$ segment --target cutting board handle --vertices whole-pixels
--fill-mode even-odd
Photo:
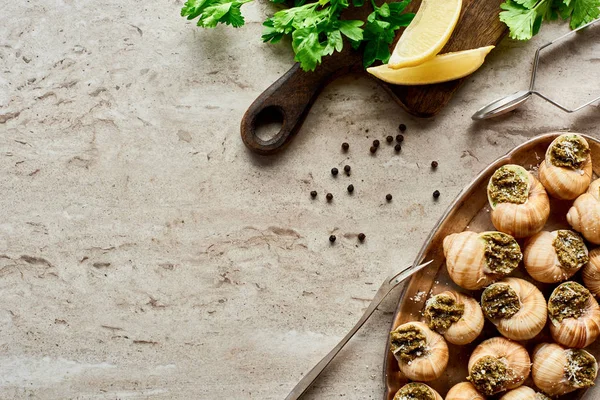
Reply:
[[[313,72],[305,72],[301,70],[299,64],[295,64],[291,69],[268,88],[254,101],[245,114],[241,122],[241,135],[244,143],[251,151],[263,155],[271,155],[280,150],[290,142],[300,129],[309,111],[320,92],[333,77],[334,72],[327,68],[318,68]],[[257,136],[257,127],[270,122],[281,122],[281,128],[273,137],[265,140]]]

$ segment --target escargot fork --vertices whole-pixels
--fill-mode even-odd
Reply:
[[[309,388],[339,352],[363,325],[373,313],[388,294],[397,286],[410,276],[424,268],[434,261],[431,260],[416,266],[410,266],[397,273],[390,275],[382,284],[372,300],[369,306],[358,322],[350,331],[319,363],[315,365],[293,389],[285,399],[288,400],[295,400],[300,398]]]

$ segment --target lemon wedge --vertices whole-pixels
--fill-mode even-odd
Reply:
[[[389,61],[389,66],[394,69],[415,66],[431,59],[440,52],[449,39],[458,21],[462,6],[462,0],[423,0],[413,20],[406,29],[398,41]]]
[[[483,63],[487,54],[495,47],[493,45],[469,50],[447,53],[436,56],[432,59],[416,66],[398,69],[391,68],[386,64],[374,67],[368,68],[367,72],[384,81],[392,84],[403,85],[419,85],[439,83],[458,79],[466,76],[477,70]]]

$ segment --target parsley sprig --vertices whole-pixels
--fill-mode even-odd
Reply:
[[[390,4],[384,3],[379,7],[371,0],[371,5],[374,11],[368,16],[367,21],[340,19],[342,12],[350,6],[348,0],[319,0],[307,3],[306,0],[295,0],[294,7],[280,10],[265,21],[262,37],[264,42],[277,43],[285,36],[290,36],[295,59],[304,71],[312,71],[322,62],[322,58],[342,50],[345,37],[355,49],[363,49],[363,63],[366,68],[378,60],[386,63],[390,57],[389,47],[394,39],[396,30],[410,23],[415,14],[402,13],[411,0],[404,0]],[[238,27],[244,25],[244,19],[241,13],[241,5],[253,0],[187,0],[180,14],[190,20],[198,18],[197,26],[209,28],[221,23]],[[364,0],[352,0],[352,6],[357,7],[364,6]],[[284,3],[286,0],[270,0],[275,3]]]
[[[241,6],[253,0],[187,0],[182,9],[180,14],[190,20],[194,19],[198,17],[197,25],[206,28],[214,28],[219,22],[230,26],[237,27],[244,25],[245,21],[241,13]]]
[[[506,23],[510,30],[510,37],[514,39],[523,40],[528,40],[538,33],[543,20],[555,20],[560,17],[564,20],[570,19],[570,25],[571,29],[575,29],[587,23],[592,21],[600,16],[600,0],[506,0],[501,6],[500,20]]]

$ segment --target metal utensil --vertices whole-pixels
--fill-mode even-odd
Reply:
[[[573,109],[567,107],[562,105],[556,101],[549,98],[535,89],[536,80],[539,63],[540,54],[542,50],[571,36],[576,34],[577,32],[597,23],[600,19],[597,19],[545,44],[538,48],[535,55],[533,67],[530,81],[529,90],[524,91],[520,91],[505,97],[496,100],[478,110],[472,117],[473,120],[479,120],[491,118],[505,114],[517,108],[526,101],[533,95],[537,96],[568,113],[573,113],[600,100],[600,96]]]
[[[382,284],[364,314],[356,324],[344,338],[317,364],[307,373],[301,381],[297,384],[286,398],[286,400],[295,400],[300,398],[308,389],[339,352],[354,335],[363,325],[373,313],[386,296],[397,286],[410,276],[424,268],[433,262],[433,259],[422,264],[415,266],[410,266],[397,273],[390,275]]]

